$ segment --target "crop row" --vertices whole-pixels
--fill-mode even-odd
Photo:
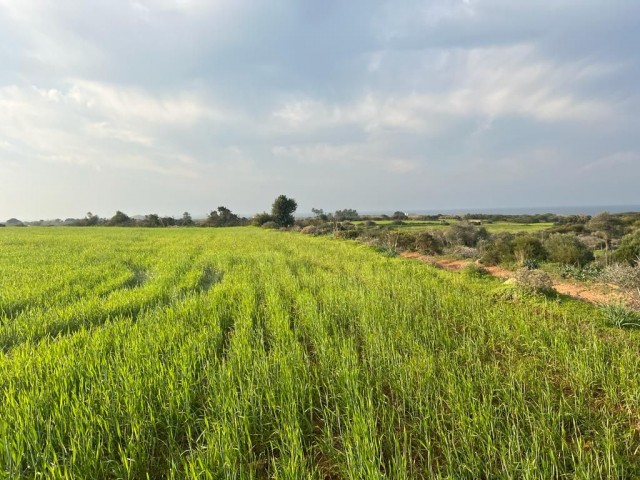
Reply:
[[[0,478],[432,478],[629,478],[640,475],[640,394],[637,332],[608,329],[593,306],[559,298],[505,296],[496,280],[458,276],[407,260],[383,257],[365,246],[328,239],[247,228],[218,230],[182,230],[18,229],[0,233],[1,308],[0,401]]]

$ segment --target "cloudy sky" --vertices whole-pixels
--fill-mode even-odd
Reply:
[[[640,2],[636,0],[348,0],[87,0],[0,0],[0,218],[38,219],[84,215],[87,211],[110,217],[118,208],[128,213],[203,214],[222,204],[245,215],[267,209],[281,192],[298,199],[299,210],[353,208],[363,211],[523,206],[640,204]]]

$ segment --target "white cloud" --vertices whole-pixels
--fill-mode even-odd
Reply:
[[[318,98],[294,99],[283,104],[272,113],[278,131],[312,131],[353,125],[371,133],[392,129],[432,136],[444,133],[455,119],[478,118],[481,125],[476,134],[488,129],[496,118],[515,115],[543,122],[560,122],[583,123],[602,122],[616,115],[616,106],[596,99],[579,97],[570,88],[577,82],[590,78],[604,77],[616,69],[610,65],[596,65],[580,62],[558,64],[541,58],[531,45],[479,49],[454,49],[443,53],[431,71],[422,72],[426,79],[423,89],[404,93],[371,91],[360,98],[343,103],[330,103]],[[428,77],[437,73],[447,79],[445,88],[429,85]]]
[[[588,172],[596,172],[605,170],[609,170],[613,168],[625,168],[633,166],[637,167],[640,166],[640,152],[634,151],[626,151],[624,152],[617,152],[603,157],[582,167],[579,171],[583,173]]]
[[[154,123],[181,126],[189,126],[202,119],[219,120],[226,116],[222,113],[207,106],[204,100],[196,95],[186,92],[180,92],[169,95],[153,95],[139,88],[131,88],[115,86],[101,83],[78,80],[74,80],[66,97],[90,111],[95,111],[100,115],[119,121],[140,121],[152,124]]]
[[[403,159],[396,158],[391,160],[388,167],[388,170],[395,173],[408,173],[414,171],[417,167],[416,162],[411,160]]]
[[[359,164],[375,161],[375,157],[370,156],[370,148],[366,145],[360,144],[338,145],[334,145],[324,144],[277,146],[272,148],[271,152],[274,156],[288,159],[303,164],[314,164],[323,166],[345,168]]]
[[[67,90],[27,87],[9,86],[0,89],[0,139],[4,149],[25,160],[32,159],[97,167],[108,165],[117,165],[123,168],[144,169],[167,174],[190,174],[187,166],[167,167],[166,163],[178,161],[185,156],[185,146],[174,143],[165,135],[167,130],[175,132],[189,131],[194,125],[204,123],[213,128],[224,118],[233,118],[233,115],[211,106],[207,99],[192,92],[177,92],[167,95],[150,94],[139,88],[128,88],[93,82],[73,81]]]

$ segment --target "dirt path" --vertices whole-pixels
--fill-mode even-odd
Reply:
[[[628,303],[628,299],[614,286],[601,284],[591,285],[554,280],[553,287],[558,293],[570,296],[585,301],[596,304],[614,301],[620,301]],[[399,255],[405,258],[415,259],[435,266],[444,269],[452,271],[458,271],[475,262],[468,260],[453,260],[432,256],[423,255],[413,252],[404,252]],[[514,272],[498,266],[483,267],[493,276],[499,278],[507,279],[512,277]]]

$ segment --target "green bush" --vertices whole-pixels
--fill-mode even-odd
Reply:
[[[271,222],[273,222],[273,217],[269,214],[265,212],[264,212],[254,216],[251,221],[252,224],[256,226],[262,226],[266,223]]]
[[[518,235],[513,241],[513,250],[515,258],[520,264],[524,265],[527,260],[536,261],[543,261],[547,259],[547,252],[542,243],[538,238],[528,235]]]
[[[335,234],[336,238],[349,239],[356,239],[359,237],[360,233],[359,231],[354,229],[355,230],[340,230],[335,232]]]
[[[593,253],[575,236],[570,234],[554,234],[545,241],[544,246],[548,254],[548,258],[553,262],[575,265],[585,265],[594,259]]]
[[[443,243],[442,238],[430,232],[424,231],[417,234],[416,233],[414,245],[415,250],[423,254],[429,254],[433,255],[442,253]]]
[[[475,247],[480,240],[488,239],[489,235],[487,231],[484,227],[478,227],[467,222],[458,222],[460,223],[453,224],[446,233],[447,240],[453,245],[460,245],[468,247]]]
[[[617,248],[613,254],[615,260],[630,264],[636,264],[640,256],[640,230],[636,230],[636,231],[623,237],[618,248]]]
[[[513,278],[517,286],[526,291],[532,293],[549,293],[554,291],[552,279],[547,273],[540,270],[530,270],[526,268],[517,270]]]
[[[466,275],[473,278],[480,278],[485,277],[490,275],[489,271],[483,267],[475,263],[472,263],[466,266],[465,266],[462,272]]]
[[[479,249],[481,253],[480,261],[486,265],[496,265],[500,263],[512,261],[514,260],[514,254],[513,245],[514,235],[507,232],[504,232],[493,235],[489,239],[482,241],[479,245]]]

